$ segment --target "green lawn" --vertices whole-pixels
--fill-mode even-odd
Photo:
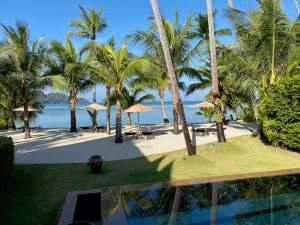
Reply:
[[[228,140],[227,144],[216,144],[208,146],[199,146],[197,150],[197,156],[193,157],[187,157],[186,151],[182,150],[172,153],[152,156],[144,158],[112,162],[105,162],[103,172],[99,175],[93,175],[84,164],[44,165],[16,165],[15,174],[14,182],[9,192],[4,194],[0,194],[0,223],[7,225],[48,225],[52,224],[58,208],[63,202],[68,191],[97,188],[105,186],[174,180],[233,174],[274,170],[300,167],[300,154],[294,153],[265,145],[257,138],[249,136],[244,136]]]

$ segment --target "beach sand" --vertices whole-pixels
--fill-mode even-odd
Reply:
[[[32,139],[23,139],[25,134],[19,131],[0,132],[0,135],[12,136],[15,144],[15,163],[20,164],[44,164],[67,163],[86,163],[91,155],[100,154],[105,161],[121,160],[169,152],[180,150],[185,148],[185,144],[183,134],[175,135],[172,132],[172,126],[156,126],[153,132],[155,139],[136,139],[124,137],[124,143],[120,144],[114,144],[114,134],[108,135],[105,133],[94,133],[83,131],[76,133],[71,133],[66,129],[42,129],[32,130]],[[225,135],[229,138],[245,135],[249,135],[253,133],[244,126],[237,123],[232,123],[226,126]],[[194,146],[217,142],[217,137],[215,133],[208,136],[196,136],[190,131],[192,140]],[[129,129],[125,128],[123,132]]]

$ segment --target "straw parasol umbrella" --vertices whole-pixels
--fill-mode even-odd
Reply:
[[[31,106],[28,106],[28,112],[39,112],[40,110]],[[24,111],[24,106],[20,106],[22,107],[15,108],[11,111],[18,112],[24,112],[25,110]]]
[[[154,111],[154,109],[150,107],[144,106],[140,104],[135,104],[137,105],[134,105],[130,107],[125,110],[124,111],[124,112],[129,113],[135,113],[135,111],[138,115],[138,125],[140,125],[140,120],[139,113],[143,112],[147,112]]]
[[[194,105],[189,106],[192,108],[203,108],[205,109],[210,108],[214,108],[214,104],[213,104],[209,102],[205,101]],[[206,121],[205,123],[205,129],[206,127]]]
[[[87,110],[96,110],[96,111],[100,110],[104,110],[107,108],[104,106],[99,104],[93,103],[93,104],[83,107],[80,109]]]

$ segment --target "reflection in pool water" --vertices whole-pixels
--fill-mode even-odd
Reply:
[[[102,219],[99,223],[105,225],[111,224],[130,225],[207,225],[216,225],[214,224],[227,225],[300,225],[300,175],[293,175],[235,181],[230,182],[173,187],[162,184],[148,185],[142,186],[119,187],[104,189],[101,193],[101,211]]]

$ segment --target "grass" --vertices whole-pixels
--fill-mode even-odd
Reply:
[[[0,194],[0,224],[13,225],[48,225],[52,224],[59,206],[62,204],[68,191],[98,188],[105,186],[119,185],[193,178],[265,171],[300,167],[300,154],[291,152],[265,145],[257,138],[249,136],[244,136],[228,140],[225,144],[216,144],[205,146],[199,146],[197,149],[197,156],[193,157],[187,157],[186,151],[182,150],[170,153],[129,160],[110,162],[105,162],[102,173],[98,175],[91,174],[89,170],[85,165],[81,164],[39,165],[17,165],[15,169],[15,175],[14,180],[9,192]]]

